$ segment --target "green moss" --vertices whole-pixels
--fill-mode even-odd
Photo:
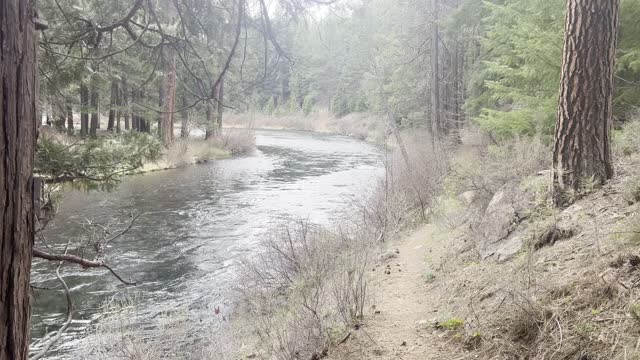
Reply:
[[[436,323],[436,328],[441,329],[452,331],[460,329],[464,326],[465,322],[464,319],[458,318],[450,318],[450,319],[440,322]]]
[[[598,325],[592,322],[587,322],[583,323],[579,323],[575,325],[574,329],[575,333],[582,337],[589,337],[598,332],[600,330],[599,329]]]
[[[630,306],[630,311],[631,315],[636,321],[640,322],[640,303],[635,303]]]

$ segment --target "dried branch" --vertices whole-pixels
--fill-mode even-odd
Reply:
[[[137,282],[132,282],[125,280],[119,275],[109,266],[103,261],[90,260],[73,255],[65,254],[60,255],[48,253],[38,249],[34,248],[33,251],[33,256],[42,259],[52,261],[64,261],[72,263],[79,265],[84,268],[105,268],[111,272],[113,276],[117,278],[121,282],[126,285],[131,286],[135,286]]]
[[[66,320],[64,324],[60,327],[54,336],[43,346],[39,352],[30,358],[30,360],[37,360],[42,358],[57,341],[59,341],[62,335],[68,328],[72,321],[74,309],[73,302],[69,289],[66,283],[60,274],[60,270],[64,263],[64,261],[61,261],[56,269],[56,276],[63,288],[65,293],[67,304]],[[68,249],[69,242],[65,249],[65,256]]]

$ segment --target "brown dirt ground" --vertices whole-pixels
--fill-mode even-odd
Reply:
[[[640,230],[640,203],[629,201],[623,176],[618,178],[565,210],[547,216],[561,228],[573,230],[574,236],[538,250],[524,249],[511,260],[500,263],[489,260],[480,260],[476,248],[477,236],[472,227],[467,226],[453,230],[437,225],[424,225],[390,246],[400,251],[395,258],[385,260],[372,271],[372,305],[363,325],[342,344],[329,351],[329,359],[519,359],[640,359],[640,323],[628,314],[640,301],[640,267],[636,265],[613,266],[617,259],[640,254],[640,238],[635,231]],[[551,322],[538,325],[526,342],[514,341],[511,331],[523,315],[523,305],[545,310]],[[436,330],[433,323],[450,319],[464,319],[464,328],[457,331]],[[465,347],[471,334],[480,334],[483,340],[479,347],[471,349]],[[603,286],[615,288],[610,297],[592,296]]]
[[[452,359],[452,348],[432,327],[432,319],[438,317],[439,294],[431,293],[426,278],[427,261],[433,260],[439,262],[445,254],[446,247],[432,236],[433,226],[424,225],[395,244],[398,251],[397,257],[386,260],[374,270],[375,280],[371,287],[375,299],[369,315],[369,320],[357,330],[353,330],[345,346],[340,347],[331,353],[330,359],[422,359]]]

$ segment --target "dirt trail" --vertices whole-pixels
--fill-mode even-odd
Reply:
[[[428,262],[439,264],[446,251],[446,245],[437,243],[432,236],[432,227],[427,225],[418,229],[396,243],[392,248],[398,250],[396,256],[383,262],[375,271],[375,281],[371,288],[375,306],[364,325],[358,330],[354,330],[348,340],[331,354],[330,359],[421,359],[452,359],[456,358],[448,348],[447,343],[440,338],[437,332],[433,332],[432,319],[438,317],[437,298],[442,295],[428,292],[427,276]]]

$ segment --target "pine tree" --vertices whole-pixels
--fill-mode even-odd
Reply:
[[[554,201],[558,206],[571,201],[580,192],[584,181],[601,184],[613,176],[613,168],[611,156],[610,136],[612,124],[615,59],[620,1],[616,0],[605,1],[595,0],[568,0],[567,7],[559,106],[554,140],[553,159],[554,181]]]

